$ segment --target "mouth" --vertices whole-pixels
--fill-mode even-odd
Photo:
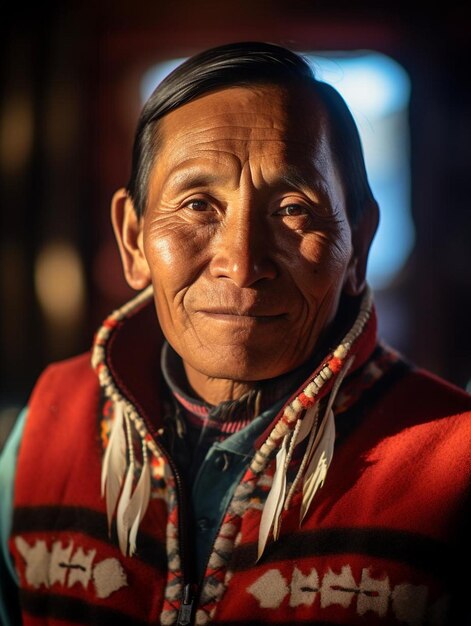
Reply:
[[[242,310],[233,308],[223,308],[219,309],[207,309],[198,311],[205,316],[216,320],[236,322],[238,321],[243,322],[257,321],[258,322],[271,322],[278,321],[286,317],[286,313],[275,313],[250,309],[246,310]]]

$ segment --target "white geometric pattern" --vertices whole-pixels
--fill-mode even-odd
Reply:
[[[78,584],[86,589],[92,579],[96,597],[105,598],[128,584],[126,575],[119,561],[114,558],[108,558],[93,564],[96,554],[96,550],[90,550],[86,553],[80,546],[76,550],[72,541],[64,547],[60,541],[55,541],[49,551],[45,541],[37,539],[32,546],[19,535],[15,540],[16,547],[26,563],[25,574],[26,582],[32,587],[37,589],[43,585],[47,588],[57,583],[68,588]]]
[[[279,609],[285,599],[289,599],[288,603],[289,607],[312,606],[318,597],[321,610],[334,604],[346,609],[353,608],[358,615],[362,616],[370,612],[382,618],[393,615],[399,623],[409,626],[421,626],[427,617],[427,623],[434,623],[435,608],[441,615],[448,599],[444,596],[432,607],[427,606],[428,590],[426,586],[403,583],[391,587],[389,576],[375,577],[371,576],[370,568],[362,568],[360,582],[355,581],[350,565],[345,564],[338,574],[329,568],[322,578],[314,567],[305,575],[297,567],[293,568],[290,580],[285,577],[280,570],[274,568],[267,571],[247,588],[248,593],[255,597],[261,609]]]

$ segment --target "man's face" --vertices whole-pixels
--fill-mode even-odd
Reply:
[[[346,215],[344,190],[330,148],[327,118],[315,96],[300,90],[290,93],[277,86],[257,86],[250,88],[230,88],[202,97],[170,113],[161,122],[161,145],[149,181],[148,205],[139,226],[139,248],[154,289],[156,306],[161,327],[167,339],[188,365],[210,377],[247,381],[270,378],[292,370],[307,360],[336,314],[340,295],[355,263],[350,225]]]

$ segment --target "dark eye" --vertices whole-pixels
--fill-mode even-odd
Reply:
[[[186,205],[188,208],[194,211],[199,211],[199,212],[208,210],[211,208],[209,204],[204,200],[199,199],[196,199],[189,201]]]
[[[277,212],[277,215],[286,216],[294,216],[307,215],[309,212],[307,208],[302,205],[298,204],[290,204],[280,208]]]

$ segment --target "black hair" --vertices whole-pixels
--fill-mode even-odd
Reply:
[[[317,80],[311,67],[302,56],[284,47],[268,43],[256,42],[242,42],[224,45],[201,52],[185,61],[166,77],[155,89],[145,104],[138,121],[133,148],[131,177],[126,189],[138,216],[143,216],[147,201],[149,176],[157,154],[160,140],[158,122],[167,114],[200,96],[232,86],[249,86],[264,84],[275,84],[285,86],[305,85],[313,89],[323,103],[328,117],[332,149],[343,182],[346,195],[346,208],[352,226],[362,213],[374,200],[368,181],[361,142],[356,125],[346,103],[336,90],[324,82]]]

